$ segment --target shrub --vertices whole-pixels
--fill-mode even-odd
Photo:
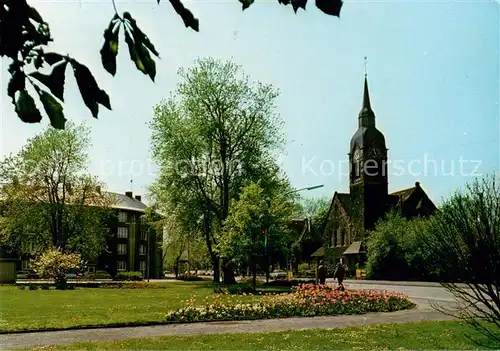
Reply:
[[[252,285],[247,284],[243,284],[239,283],[241,284],[225,285],[215,285],[214,288],[214,292],[218,294],[229,294],[233,295],[242,294],[252,293],[253,292]]]
[[[202,280],[202,278],[196,275],[180,275],[175,279],[179,280],[188,281],[198,281]]]
[[[237,282],[240,284],[243,284],[252,286],[253,282],[253,278],[251,277],[246,277],[241,279]],[[256,279],[256,284],[260,284],[263,283],[263,280],[259,279]]]
[[[66,253],[57,248],[49,248],[38,257],[33,263],[34,271],[44,278],[55,279],[56,289],[65,289],[67,284],[66,274],[73,270],[77,269],[82,265],[81,255],[74,253]]]
[[[308,281],[300,280],[293,280],[289,281],[285,280],[279,280],[275,281],[271,281],[267,283],[266,283],[263,285],[270,286],[277,286],[288,287],[297,286],[301,284],[315,284],[315,280],[306,280]]]
[[[36,290],[38,289],[38,285],[34,284],[29,284],[28,288],[30,289],[28,290]]]
[[[41,287],[42,290],[49,290],[50,286],[49,284],[42,284]]]
[[[270,296],[263,296],[257,303],[239,304],[227,304],[216,298],[209,304],[197,306],[193,298],[186,303],[186,307],[166,314],[165,318],[166,322],[187,322],[233,320],[243,320],[281,318],[297,316],[321,316],[328,315],[361,314],[369,312],[386,312],[412,308],[416,306],[404,294],[392,293],[384,291],[337,291],[327,286],[310,284],[304,284],[298,286],[293,293]]]
[[[152,283],[141,281],[135,281],[131,282],[122,282],[109,284],[100,284],[99,286],[100,288],[113,289],[164,289],[168,288],[168,286],[164,284],[160,283]]]
[[[143,279],[142,273],[137,271],[134,271],[130,272],[120,272],[115,275],[114,280],[121,281],[142,281]]]
[[[17,285],[18,289],[23,290],[25,290],[26,287],[24,285],[20,284],[21,285]]]

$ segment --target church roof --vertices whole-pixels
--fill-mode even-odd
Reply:
[[[397,196],[403,201],[404,201],[409,198],[414,191],[417,187],[417,184],[416,186],[404,189],[391,193],[389,194],[393,196]]]
[[[360,254],[365,253],[365,251],[361,241],[355,241],[345,250],[343,254],[345,255],[354,254]]]
[[[353,217],[354,213],[352,213],[353,208],[352,205],[351,201],[351,197],[349,193],[338,193],[337,191],[336,195],[338,198],[343,208],[351,218]]]

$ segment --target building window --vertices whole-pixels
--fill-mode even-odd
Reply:
[[[127,217],[127,213],[122,211],[120,211],[118,215],[118,221],[123,223],[127,222],[128,218]]]
[[[125,244],[118,244],[117,246],[117,250],[118,254],[126,254],[127,250],[127,245]]]
[[[143,240],[147,240],[147,235],[146,230],[142,229],[140,235],[140,239]]]
[[[120,271],[125,271],[126,269],[126,262],[124,261],[117,261],[117,270]]]
[[[119,227],[118,230],[117,237],[120,238],[127,238],[128,236],[128,228],[126,227]]]
[[[145,255],[146,253],[146,246],[144,245],[140,245],[139,248],[139,254],[141,255]]]
[[[26,270],[29,269],[31,265],[30,264],[29,260],[22,260],[21,264],[21,268],[22,270]]]
[[[143,274],[144,277],[144,273],[146,269],[146,265],[145,261],[140,261],[139,269]]]

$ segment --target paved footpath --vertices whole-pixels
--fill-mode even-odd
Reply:
[[[186,335],[232,333],[265,332],[274,332],[320,328],[339,328],[349,326],[357,326],[382,323],[401,323],[431,320],[450,320],[451,318],[432,309],[429,305],[427,300],[413,299],[418,305],[416,309],[387,313],[371,313],[363,315],[347,316],[335,316],[304,318],[295,318],[249,321],[227,322],[217,322],[135,327],[89,329],[43,332],[12,334],[0,335],[0,349],[30,348],[86,341],[112,341],[139,338],[156,337],[174,335]]]

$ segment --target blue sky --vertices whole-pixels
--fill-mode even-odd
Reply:
[[[187,29],[166,0],[157,6],[155,0],[117,2],[118,11],[130,11],[158,49],[162,58],[157,64],[156,84],[134,68],[124,44],[120,46],[117,75],[113,78],[101,66],[99,52],[102,42],[102,33],[114,13],[111,1],[55,0],[51,1],[31,1],[50,24],[54,41],[52,48],[72,55],[91,68],[101,87],[110,94],[113,111],[101,110],[98,120],[93,119],[82,100],[71,72],[67,72],[64,110],[68,118],[78,122],[84,121],[92,128],[91,171],[100,176],[110,190],[120,192],[129,191],[132,174],[134,193],[145,194],[147,185],[155,179],[155,166],[149,159],[150,150],[148,122],[152,120],[152,108],[173,89],[178,81],[177,68],[191,66],[196,58],[208,56],[235,60],[254,79],[273,84],[280,89],[278,111],[284,120],[287,139],[286,153],[279,159],[296,188],[318,184],[325,186],[306,195],[332,195],[334,191],[348,191],[348,177],[339,173],[339,165],[345,163],[350,138],[357,129],[357,115],[361,107],[364,67],[363,58],[368,55],[368,74],[372,106],[375,112],[377,126],[385,134],[390,159],[403,168],[389,167],[389,191],[411,186],[418,180],[436,203],[476,175],[496,172],[499,162],[499,4],[491,1],[449,2],[407,1],[345,1],[340,18],[322,15],[311,0],[307,8],[295,15],[290,7],[281,6],[275,1],[257,1],[243,13],[238,1],[190,1],[184,2],[200,20],[200,33]],[[28,138],[41,131],[48,122],[46,117],[42,124],[26,125],[19,121],[5,92],[8,78],[3,60],[1,97],[0,156],[18,151]]]

